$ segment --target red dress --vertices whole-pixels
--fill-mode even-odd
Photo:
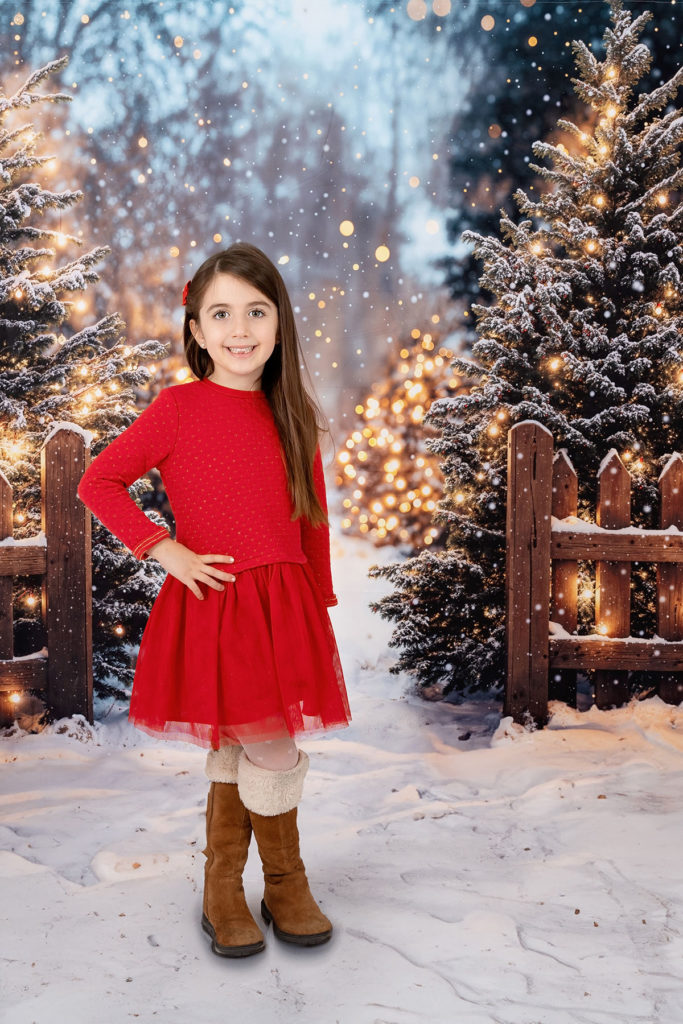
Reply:
[[[228,388],[206,379],[164,388],[136,420],[93,460],[79,483],[78,496],[138,560],[169,531],[154,525],[129,495],[128,487],[152,468],[157,466],[176,520],[176,540],[197,553],[233,555],[235,563],[209,563],[236,576],[235,582],[223,581],[223,592],[197,580],[203,601],[169,572],[153,605],[139,647],[129,717],[136,726],[152,734],[218,748],[224,744],[261,741],[283,735],[312,734],[349,725],[351,717],[339,655],[327,607],[337,604],[331,578],[329,528],[312,526],[305,517],[293,520],[283,452],[266,393]],[[319,447],[314,460],[314,482],[321,504],[327,510],[322,462]]]

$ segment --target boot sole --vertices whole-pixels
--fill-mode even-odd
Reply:
[[[204,913],[202,916],[202,929],[212,940],[211,946],[212,950],[216,955],[224,957],[233,958],[245,957],[259,952],[265,949],[265,942],[261,940],[255,943],[239,946],[223,946],[216,941],[215,930]]]
[[[272,923],[276,937],[283,941],[302,946],[312,946],[321,944],[329,940],[332,934],[332,929],[320,933],[310,934],[297,934],[286,932],[279,928],[267,906],[264,899],[261,903],[261,914],[263,919],[268,923]]]

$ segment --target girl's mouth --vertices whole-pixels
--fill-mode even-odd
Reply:
[[[232,354],[236,356],[241,356],[245,357],[251,354],[254,350],[256,346],[243,346],[239,347],[235,346],[230,347],[226,346],[224,347]]]

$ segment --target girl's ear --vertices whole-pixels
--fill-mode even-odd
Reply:
[[[200,339],[201,332],[197,320],[191,319],[189,323],[190,329],[195,340],[199,343]]]

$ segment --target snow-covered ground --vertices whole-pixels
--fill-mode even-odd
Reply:
[[[157,742],[131,728],[116,706],[93,727],[67,720],[38,735],[15,735],[0,739],[3,779],[0,820],[3,928],[1,1018],[4,1024],[122,1024],[126,1022],[296,1024],[678,1024],[683,1020],[683,712],[652,698],[619,711],[578,713],[558,704],[548,729],[526,733],[500,721],[500,708],[482,699],[461,705],[429,704],[408,694],[411,678],[389,675],[391,626],[369,611],[367,602],[386,591],[387,583],[366,578],[367,566],[394,556],[335,534],[333,572],[340,605],[330,610],[343,661],[354,719],[349,728],[301,744],[312,761],[299,811],[302,850],[313,892],[336,927],[331,943],[313,950],[287,947],[266,930],[266,952],[234,962],[213,956],[200,926],[205,800],[204,752],[190,745]],[[247,899],[258,916],[262,869],[253,845],[245,876]]]

